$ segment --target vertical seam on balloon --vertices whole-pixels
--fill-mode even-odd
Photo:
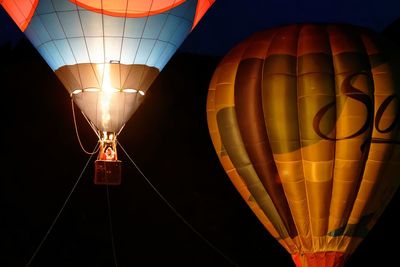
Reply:
[[[214,95],[215,103],[214,109],[215,113],[215,120],[217,123],[217,132],[218,136],[217,138],[221,140],[221,147],[225,147],[221,134],[218,123],[217,116],[217,111],[216,107],[217,103],[217,94]],[[236,80],[237,71],[238,69],[239,63],[235,61],[234,63],[234,67],[231,68],[233,69],[232,73],[234,73],[234,80]],[[262,212],[262,214],[267,221],[269,225],[271,225],[274,230],[276,231],[275,227],[272,225],[268,217]],[[253,195],[248,188],[245,182],[242,183],[245,185],[245,190],[248,192],[251,197],[253,197]],[[233,165],[233,169],[232,170],[237,173],[240,177],[241,180],[242,178],[238,172],[236,166]],[[218,69],[223,66],[224,62],[224,58],[223,60],[219,63],[219,65]],[[228,151],[226,151],[226,154],[228,158],[232,163],[233,164],[231,157],[229,155]],[[245,198],[246,203],[252,211],[256,210],[251,207],[246,199]],[[218,82],[218,78],[215,85],[215,91],[217,91]],[[240,54],[243,54],[245,49],[241,47]],[[255,204],[257,208],[261,210],[262,211],[260,207],[258,203],[256,202]],[[228,171],[224,168],[225,172],[229,177],[229,175]],[[230,52],[235,51],[239,49],[233,48]]]
[[[300,153],[301,157],[302,175],[304,180],[303,185],[305,189],[307,205],[307,213],[309,225],[308,225],[310,233],[311,233],[311,240],[312,250],[315,251],[315,249],[313,237],[314,237],[311,217],[310,202],[310,198],[308,194],[307,183],[304,171],[304,161],[302,143],[301,125],[299,114],[299,109],[298,92],[299,84],[298,80],[299,68],[298,64],[299,56],[299,49],[301,34],[302,29],[304,29],[304,25],[296,25],[297,29],[297,37],[296,58],[296,95],[297,115],[298,135],[299,141]]]
[[[46,42],[41,42],[41,44],[37,46],[37,49],[40,54],[39,48],[42,48],[47,51],[46,52],[53,62],[55,64],[56,61],[51,53],[49,53],[49,50],[48,50],[46,45],[43,44],[47,43],[45,44],[52,42],[51,36],[46,27],[42,21],[39,14],[36,15],[36,16],[39,20],[41,24],[46,31],[50,39],[50,41]],[[33,26],[31,29],[35,33],[38,38],[39,40],[40,38],[38,33],[37,35],[37,31],[36,31]],[[42,57],[46,60],[44,56]],[[50,63],[47,64],[50,65]]]
[[[174,33],[171,36],[170,34],[170,39],[166,42],[159,39],[158,39],[160,36],[167,22],[169,16],[171,16],[171,12],[172,10],[173,9],[169,10],[167,14],[168,14],[166,19],[156,39],[151,51],[150,52],[145,64],[146,65],[156,44],[157,41],[165,42],[167,44],[159,55],[158,60],[164,55],[164,52],[167,48],[169,43],[177,48],[176,45],[171,42],[170,41],[179,28],[185,20],[184,17],[178,17],[182,19],[175,29]],[[143,75],[144,71],[143,69],[142,74],[140,80],[139,86],[141,86],[143,81]],[[190,8],[189,10],[190,5],[187,5],[186,8],[187,9],[186,12],[190,10]],[[146,69],[146,72],[150,71],[148,70],[150,69]],[[175,3],[176,0],[174,0]],[[159,72],[161,71],[160,69]]]
[[[24,31],[25,31],[27,27],[28,27],[33,16],[39,3],[39,0],[30,0],[30,1],[32,5],[32,10],[31,10],[26,18],[26,19],[23,26],[24,26]],[[27,20],[29,17],[29,21]]]
[[[105,39],[105,28],[104,17],[103,0],[100,0],[101,8],[101,15],[102,27],[102,31],[103,49],[103,69],[102,76],[101,87],[103,87],[104,79],[105,68],[106,60],[106,56]],[[77,8],[78,10],[78,7]]]
[[[148,66],[147,64],[150,57],[162,32],[167,22],[169,16],[172,9],[171,9],[166,12],[167,16],[158,34],[158,35],[155,40],[154,44],[151,49],[145,62],[144,65]],[[144,77],[145,77],[144,73],[149,71],[149,68],[144,69],[143,67],[143,70],[141,74],[141,76],[139,80],[139,86],[140,88],[143,82]],[[165,14],[166,13],[162,13],[158,15]],[[174,0],[174,5],[176,1],[177,0]]]
[[[56,16],[59,22],[64,35],[69,47],[71,51],[71,53],[74,59],[75,63],[78,64],[74,51],[72,48],[71,43],[70,45],[69,39],[67,35],[56,10],[54,7],[52,0],[51,1],[52,5]],[[83,85],[82,83],[80,71],[78,66],[76,65],[76,69],[78,73],[79,79],[79,81],[81,89],[83,89]],[[35,13],[37,13],[36,11]]]
[[[334,84],[334,99],[335,103],[334,107],[335,123],[334,129],[335,131],[335,135],[334,139],[336,140],[337,138],[337,125],[336,127],[337,122],[337,118],[336,93],[336,89],[337,85],[336,78],[335,70],[334,59],[330,34],[330,27],[329,25],[325,25],[325,31],[327,35],[330,54],[331,65],[332,69],[332,80]],[[332,202],[333,198],[334,182],[334,177],[335,177],[334,173],[336,162],[336,141],[334,145],[333,148],[333,160],[332,175],[331,173],[332,178],[332,182],[331,197],[329,209],[328,227],[327,229],[329,233],[329,228],[331,217],[331,211],[333,203]]]
[[[354,206],[354,202],[355,202],[362,179],[364,171],[365,165],[363,155],[361,155],[360,159],[356,160],[362,163],[359,163],[362,165],[359,170],[360,170],[359,177],[356,177],[359,179],[356,184],[354,189],[357,190],[357,194],[352,197],[354,198],[350,198],[351,202],[351,210],[348,211],[348,214],[345,213],[346,217],[342,218],[343,219],[343,223],[345,223],[345,225],[341,226],[345,228],[343,234],[338,237],[338,247],[342,247],[343,245],[345,234],[347,230],[348,221],[350,217],[351,212]],[[353,37],[358,39],[352,43],[355,44],[362,44],[361,40],[360,42],[360,37],[357,32],[356,37]],[[350,28],[353,32],[354,34],[354,28]],[[346,248],[346,249],[349,247],[350,243],[349,241],[349,243]],[[348,32],[345,32],[346,36],[348,36]],[[336,136],[335,140],[338,140],[337,136]],[[335,73],[335,79],[336,77],[336,71]],[[332,58],[333,60],[333,56],[332,54]],[[333,66],[335,66],[334,63]],[[369,138],[365,139],[368,140],[368,139]],[[364,55],[365,57],[365,52]],[[368,153],[369,155],[369,150]],[[352,196],[351,194],[350,197]]]
[[[126,3],[124,20],[122,33],[121,40],[120,52],[118,65],[119,73],[119,86],[121,90],[123,89],[122,84],[122,73],[121,68],[122,60],[122,54],[123,46],[125,38],[124,39],[126,25],[129,0],[126,0]],[[123,95],[124,99],[123,103],[123,108],[121,122],[119,125],[122,123],[123,123],[123,128],[126,122],[124,122],[125,115],[126,99],[126,94],[124,93]],[[117,135],[120,133],[116,133]],[[120,116],[120,114],[117,115]]]
[[[266,52],[265,56],[265,60],[263,66],[263,73],[264,71],[265,63],[268,57],[271,56],[270,49],[270,48],[276,37],[282,30],[282,28],[278,28],[273,34],[272,38],[271,36],[271,41],[269,46]],[[301,238],[299,238],[300,246],[298,248],[296,242],[294,242],[294,238],[292,239],[293,243],[300,252],[301,250],[302,243],[303,243]],[[293,217],[292,219],[297,233],[297,236],[301,235],[300,234],[296,221]],[[264,117],[264,121],[265,127],[267,131],[267,137],[268,135],[268,127],[265,121],[265,115]],[[287,197],[283,183],[282,186],[283,192],[286,198],[288,198]],[[291,215],[293,216],[292,211],[292,209],[288,201],[289,210]],[[278,171],[278,169],[274,155],[273,154],[274,164]],[[277,173],[282,184],[282,180],[279,171]],[[264,76],[263,74],[263,78],[264,80]],[[264,107],[264,102],[263,105]]]
[[[258,216],[257,214],[261,215],[263,227],[264,226],[268,231],[270,229],[276,232],[277,232],[275,228],[272,224],[267,216],[262,211],[258,203],[256,202],[254,203],[254,207],[251,206],[245,198],[246,203],[251,210]],[[221,138],[221,134],[217,125],[216,132],[216,136],[212,139],[216,138],[220,140],[221,140],[221,144],[223,147],[223,142]],[[231,73],[236,75],[238,66],[238,64],[236,61],[232,63],[235,65],[231,68],[233,69]],[[243,54],[244,48],[243,49],[244,43],[241,47],[240,45],[240,50],[237,48],[232,49],[230,53],[233,51],[235,51],[239,50],[241,54]],[[214,103],[213,111],[216,112],[215,106],[217,103],[217,96],[218,95],[214,94],[213,99],[215,100]],[[245,190],[251,196],[253,196],[244,182],[243,182]],[[224,59],[222,59],[217,70],[224,64]],[[287,241],[280,239],[282,240],[277,240],[287,245],[288,245]],[[237,169],[233,165],[233,169],[231,170],[237,173]],[[231,172],[225,169],[225,171],[230,177],[229,172]],[[230,162],[231,160],[228,153],[227,156]],[[217,86],[218,82],[216,80],[215,82],[215,86]],[[216,120],[216,115],[215,113],[214,119]],[[258,209],[261,213],[257,213]],[[216,148],[216,149],[218,153],[218,148]],[[233,183],[235,186],[236,187],[235,183]],[[289,245],[288,248],[290,247]]]
[[[63,57],[62,57],[60,52],[58,48],[55,44],[53,39],[48,29],[47,28],[45,22],[44,24],[41,17],[41,13],[40,15],[35,9],[35,12],[33,16],[32,17],[36,15],[36,16],[39,20],[43,27],[46,31],[50,39],[50,41],[45,42],[41,42],[41,44],[36,48],[38,49],[42,46],[47,52],[47,53],[52,59],[55,64],[56,62],[56,61],[52,54],[51,54],[47,48],[44,44],[51,43],[55,46],[58,52],[63,60],[64,61]],[[35,32],[39,39],[40,39],[39,36],[41,35],[37,34],[37,33],[33,26],[31,29]]]
[[[77,61],[72,48],[70,44],[69,40],[65,33],[64,27],[63,27],[58,15],[58,13],[55,8],[54,5],[53,0],[51,0],[51,2],[55,11],[61,26],[63,30],[66,37],[66,39],[70,47],[72,53],[74,57],[76,63],[76,67],[78,72],[79,78],[81,85],[81,89],[83,89],[83,84],[81,75],[78,61]],[[101,86],[95,71],[92,63],[91,62],[90,54],[88,50],[87,44],[86,42],[85,33],[83,29],[83,25],[82,25],[78,7],[75,3],[76,10],[80,21],[82,33],[82,37],[85,43],[89,60],[89,63],[92,68],[97,81],[99,87]],[[98,92],[96,95],[96,124],[98,124],[97,121],[98,96]],[[71,11],[70,11],[68,12],[73,12]]]
[[[325,239],[326,245],[328,245],[328,241],[326,235],[327,235],[329,231],[330,211],[332,203],[333,182],[334,172],[335,167],[336,149],[336,145],[334,142],[333,147],[333,158],[332,160],[333,164],[330,176],[331,176],[331,187],[328,217],[327,224],[326,226],[327,232],[325,235]],[[335,91],[336,85],[334,69],[333,62],[333,55],[330,40],[329,32],[327,28],[327,25],[323,25],[324,33],[326,37],[326,42],[329,47],[330,65],[331,63],[333,73],[330,74],[333,82],[333,87],[334,93],[333,91],[334,99],[335,104],[336,102],[336,95]],[[335,133],[335,140],[336,138],[336,133],[337,135],[336,126],[337,116],[336,105],[334,105],[335,113],[334,111],[335,119],[335,123],[334,127]]]
[[[143,28],[140,38],[138,38],[139,42],[136,50],[135,55],[134,55],[132,64],[135,65],[136,58],[138,54],[140,47],[143,36],[146,29],[146,26],[148,22],[150,11],[151,8],[153,4],[154,0],[152,0],[151,3],[148,13],[148,14],[145,18],[145,22]],[[124,87],[126,82],[130,76],[133,68],[132,69],[132,65],[131,67],[128,74],[125,79],[124,84],[121,86]],[[141,88],[137,88],[138,90]],[[104,0],[100,0],[102,1]],[[139,85],[140,87],[140,84]]]
[[[86,34],[84,30],[83,25],[81,18],[79,9],[77,5],[75,5],[81,28],[82,32],[82,37],[84,41],[86,49],[87,54],[89,59],[89,62],[97,81],[97,83],[99,86],[100,88],[100,83],[98,77],[94,68],[87,43],[86,36]],[[53,0],[51,0],[52,3]],[[104,47],[103,48],[104,50]]]
[[[120,49],[119,60],[118,64],[119,62],[119,84],[120,88],[118,89],[123,89],[122,84],[122,78],[121,65],[122,53],[125,37],[124,39],[125,33],[125,31],[127,19],[127,14],[128,10],[129,0],[126,0],[126,5],[125,10],[123,27],[122,31],[121,42]],[[124,105],[124,109],[125,111],[125,107]]]
[[[300,236],[301,232],[300,232],[295,219],[293,219],[295,227],[299,237],[300,247],[298,248],[300,253],[302,250],[303,244],[303,240]],[[282,32],[282,29],[284,28],[280,28],[274,36],[273,40],[274,38],[275,40],[276,35],[278,35],[278,33]],[[290,206],[289,202],[288,205],[289,203],[289,208],[292,216],[293,216],[292,209]],[[285,197],[287,197],[286,192],[285,194],[285,190],[284,189]],[[275,164],[276,166],[276,160],[274,160]],[[277,165],[276,167],[278,168]],[[279,177],[281,178],[280,175]],[[297,58],[296,59],[297,61]],[[296,89],[297,91],[297,88]],[[279,172],[278,173],[279,175]],[[282,180],[281,181],[282,183]]]
[[[175,47],[176,47],[176,45],[170,42],[170,41],[179,27],[186,19],[183,17],[177,16],[173,14],[172,15],[170,11],[169,14],[169,16],[174,16],[181,19],[181,21],[179,25],[175,28],[174,34],[171,35],[169,41],[163,41],[156,39],[159,41],[167,44],[159,55],[158,60],[163,56],[164,56],[164,51],[167,49],[168,45],[169,44],[170,44]],[[136,39],[140,40],[139,41],[143,39],[147,39],[149,38],[143,38],[143,32],[142,35],[140,38],[134,38]],[[124,86],[130,75],[130,71],[126,78],[124,82]],[[142,76],[141,77],[139,85],[139,87],[142,83]],[[187,6],[187,11],[188,11],[190,6]],[[159,72],[162,70],[157,68]],[[143,75],[144,70],[143,72],[142,70],[142,75]],[[145,70],[148,71],[149,71],[149,69]],[[145,24],[144,28],[146,26]],[[152,39],[148,39],[150,40],[152,40]],[[160,33],[161,35],[161,30]],[[139,45],[138,48],[139,50]],[[138,50],[137,51],[138,53]],[[136,59],[136,56],[135,57]]]
[[[268,52],[272,42],[272,39],[276,36],[277,32],[273,32],[275,33],[269,34],[269,40],[268,45],[265,50],[265,54],[263,56],[262,60],[263,60],[261,68],[260,92],[259,96],[261,99],[261,112],[263,119],[263,126],[265,130],[266,138],[266,139],[269,144],[269,140],[267,128],[265,122],[265,118],[263,110],[263,101],[262,94],[264,82],[264,72],[265,62],[268,55]],[[286,228],[285,221],[281,218],[282,222],[285,227],[288,234],[288,240],[289,238],[293,246],[289,246],[288,242],[282,238],[282,242],[283,242],[288,245],[288,249],[292,248],[294,245],[297,249],[297,247],[293,241],[291,236],[290,234],[295,229],[290,229]],[[273,156],[272,150],[271,149],[272,162],[270,162],[274,164],[275,169],[277,169],[276,163]],[[285,202],[287,206],[287,212],[291,215],[291,213],[289,205],[286,199],[285,198]],[[294,227],[295,225],[294,221],[292,217],[288,218],[285,218],[286,220],[292,222]],[[283,186],[281,184],[280,187],[284,195],[285,195]],[[288,223],[287,227],[288,227],[292,226],[291,225],[288,221]],[[296,227],[296,233],[298,236],[298,231]],[[283,216],[279,213],[278,209],[278,213],[280,217]],[[278,171],[276,173],[279,177],[280,178]],[[269,191],[265,188],[267,192]],[[290,251],[293,252],[295,251]]]
[[[181,16],[176,16],[182,20],[180,22],[175,29],[175,30],[172,35],[171,33],[169,40],[165,43],[170,44],[177,49],[180,47],[170,41],[172,40],[172,38],[176,33],[180,27],[184,22],[186,19],[185,20],[185,15]],[[159,38],[161,35],[162,30],[163,32],[165,25],[166,27],[168,17],[172,15],[171,13],[173,9],[170,9],[168,12],[167,18],[164,23],[158,35],[156,40],[158,41],[165,42],[161,40]],[[190,6],[189,4],[185,3],[182,4],[186,4],[186,9],[184,14],[185,14],[190,11],[191,11]],[[162,56],[168,45],[165,45],[165,46],[159,56],[158,59],[159,60]],[[153,50],[155,46],[155,43],[152,49]],[[177,0],[174,0],[174,5],[176,1]],[[147,64],[149,57],[146,61]],[[172,54],[171,57],[173,56]]]
[[[233,95],[234,101],[233,111],[235,115],[236,120],[234,121],[234,125],[237,131],[237,133],[240,137],[241,144],[243,145],[243,151],[246,155],[247,158],[250,162],[251,167],[258,177],[257,173],[256,173],[254,168],[251,163],[248,153],[245,147],[242,134],[240,130],[239,124],[237,120],[236,112],[235,93],[235,83],[239,74],[239,68],[244,55],[251,45],[250,41],[245,43],[246,45],[241,52],[241,54],[237,62],[235,62],[235,74],[233,82],[233,89],[231,90]],[[248,182],[242,175],[238,168],[239,167],[234,166],[234,168],[237,173],[243,181],[243,182],[246,187],[246,189],[252,197],[256,200],[255,202],[257,206],[266,219],[268,223],[275,232],[281,237],[282,227],[277,227],[275,219],[274,223],[268,215],[268,212],[265,212],[266,208],[265,205],[259,205],[258,198],[254,197],[254,191],[249,188]],[[263,186],[263,188],[267,194],[268,198],[271,199],[266,189]],[[273,204],[273,206],[275,213],[279,214]],[[231,158],[229,155],[228,149],[226,149],[229,157],[231,161]],[[281,216],[278,216],[278,219],[281,220]],[[286,230],[284,226],[282,230]],[[259,178],[258,181],[262,184]]]
[[[362,162],[362,174],[360,174],[360,180],[358,183],[356,196],[355,197],[353,203],[347,222],[347,224],[349,220],[356,204],[362,183],[364,179],[365,171],[365,169],[369,160],[369,157],[371,145],[373,145],[372,140],[372,136],[374,128],[375,112],[375,81],[373,72],[371,70],[371,63],[370,56],[367,50],[366,45],[363,39],[360,35],[362,34],[358,33],[357,36],[359,38],[366,55],[368,59],[369,68],[368,72],[370,73],[372,82],[371,84],[372,93],[371,91],[372,97],[371,96],[372,103],[372,107],[374,107],[372,120],[369,131],[370,135],[365,141],[370,143],[364,149],[368,148],[368,152],[366,152],[365,158],[365,162]],[[348,247],[351,248],[352,244],[354,244],[354,240],[350,240]],[[363,215],[361,213],[361,219]],[[371,195],[368,196],[371,197]],[[365,205],[364,208],[366,207]]]
[[[352,211],[354,208],[359,191],[363,180],[365,171],[366,163],[367,163],[370,151],[370,144],[371,144],[369,140],[372,138],[374,114],[374,109],[375,111],[374,104],[375,100],[374,97],[375,87],[372,78],[372,87],[368,87],[368,89],[372,89],[372,91],[369,90],[368,94],[372,94],[371,98],[373,111],[372,118],[372,124],[370,121],[370,128],[367,133],[368,135],[365,141],[365,142],[369,142],[369,144],[365,143],[364,149],[368,149],[368,151],[364,151],[365,155],[361,155],[361,164],[359,177],[356,186],[356,192],[357,192],[353,198],[352,203],[351,209],[349,212],[347,220],[346,229],[348,224]],[[365,44],[363,42],[359,32],[355,35],[357,39],[361,45],[363,49],[364,55],[368,60],[368,65],[369,67],[367,71],[371,76],[373,72],[370,72],[371,63],[369,59],[369,56],[366,50]],[[349,243],[348,248],[353,243],[352,239]],[[343,233],[342,239],[343,239],[345,235]],[[354,31],[353,27],[351,30]],[[368,119],[368,114],[367,117]]]
[[[106,64],[106,57],[105,38],[105,26],[104,21],[103,4],[103,0],[101,0],[101,7],[102,31],[103,49],[103,67],[102,74],[101,88],[103,88]],[[97,94],[96,116],[96,120],[97,120],[98,106],[100,104],[99,101],[99,94],[101,94],[101,96],[100,100],[101,102],[104,98],[104,94],[103,90],[99,90],[101,91]],[[103,128],[102,130],[104,130],[104,127],[103,120],[101,120],[101,124]],[[103,117],[103,109],[101,109],[101,113]]]
[[[351,211],[350,210],[347,216],[348,216],[345,221],[344,219],[343,222],[344,223],[346,224],[342,226],[345,228],[345,229],[342,235],[340,235],[338,239],[340,241],[337,243],[338,248],[342,247],[343,245],[345,234],[345,232],[347,228],[348,219],[349,219]],[[337,123],[338,115],[337,106],[336,107],[336,125]],[[339,138],[337,136],[337,131],[335,131],[336,133],[335,139],[338,140]],[[337,84],[338,90],[340,90],[339,84]],[[334,57],[334,56],[332,53],[332,61]],[[335,73],[335,79],[336,77],[336,71]],[[336,151],[336,145],[335,147],[335,153]],[[336,158],[336,153],[335,155],[335,160]],[[351,203],[354,204],[354,203],[355,202]],[[345,212],[344,215],[346,215]],[[335,81],[336,83],[336,78]]]
[[[289,233],[283,220],[281,215],[278,210],[270,194],[267,189],[262,182],[259,175],[256,170],[249,154],[249,152],[245,145],[246,141],[242,134],[242,129],[239,122],[238,118],[236,118],[236,123],[239,135],[240,135],[243,146],[243,150],[246,154],[247,159],[248,158],[249,162],[248,167],[249,165],[256,175],[258,181],[264,190],[266,195],[273,205],[272,206],[273,210],[271,209],[266,209],[264,204],[262,206],[262,210],[271,223],[274,227],[281,238],[283,239],[285,236],[290,237]],[[239,61],[238,70],[240,70],[241,63],[248,58],[243,58],[249,50],[250,51],[254,50],[252,46],[256,40],[252,39],[244,50],[242,56]],[[234,91],[235,96],[236,94],[236,82],[238,77],[243,75],[242,72],[238,71],[235,78]],[[271,219],[264,211],[265,209],[270,211],[270,215],[273,213],[277,215],[275,219],[271,216]],[[236,112],[237,106],[235,102],[235,114]],[[261,92],[261,84],[260,87],[260,94]],[[262,71],[262,66],[261,69]]]
[[[168,46],[169,43],[170,45],[175,47],[178,48],[174,43],[170,42],[172,38],[175,34],[179,28],[185,20],[185,18],[183,17],[175,16],[181,19],[180,24],[176,26],[174,31],[172,35],[171,33],[169,40],[168,41],[164,41],[158,40],[167,44],[163,49],[158,58],[158,60],[164,56],[164,53]],[[186,12],[187,11],[191,10],[188,8],[190,7],[189,5],[185,8],[187,8]]]

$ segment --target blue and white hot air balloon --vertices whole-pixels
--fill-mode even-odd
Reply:
[[[99,0],[0,0],[0,3],[35,47],[56,74],[97,133],[100,140],[99,160],[105,164],[117,162],[116,145],[116,138],[125,124],[141,103],[147,91],[157,76],[191,31],[215,0],[115,0],[111,1]],[[97,183],[102,183],[101,179],[97,179]]]

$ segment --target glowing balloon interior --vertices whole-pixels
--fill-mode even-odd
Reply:
[[[325,25],[292,25],[258,33],[239,44],[228,53],[215,71],[209,90],[207,108],[209,130],[215,149],[226,172],[239,192],[265,227],[292,255],[297,266],[341,266],[364,238],[379,217],[399,186],[400,152],[399,114],[400,94],[400,58],[393,47],[369,31],[349,26]]]

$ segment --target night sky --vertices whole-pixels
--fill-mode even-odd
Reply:
[[[157,188],[195,229],[240,266],[293,266],[289,255],[265,230],[238,194],[220,165],[208,133],[205,108],[208,86],[214,70],[224,54],[237,43],[255,31],[284,24],[304,22],[329,22],[350,23],[382,32],[395,41],[399,39],[400,2],[396,0],[376,1],[349,1],[338,0],[316,1],[218,0],[158,77],[140,108],[127,124],[119,139],[123,146]],[[0,196],[1,234],[0,266],[25,266],[60,208],[88,159],[79,147],[74,130],[69,97],[63,86],[39,55],[0,7],[0,46],[2,91],[3,137],[2,183]],[[120,148],[119,156],[123,163],[123,182],[121,186],[109,188],[116,252],[119,266],[233,266],[213,250],[194,233],[168,208],[134,168]],[[92,185],[93,162],[90,162],[76,190],[50,235],[31,266],[114,266],[107,211],[106,187]],[[398,192],[380,220],[345,266],[392,266],[397,260],[400,221],[397,215],[400,196]],[[78,111],[78,125],[83,143],[89,150],[95,146],[97,139]]]

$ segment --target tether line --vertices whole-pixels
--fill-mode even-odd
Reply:
[[[226,255],[199,232],[183,217],[157,189],[147,177],[141,170],[129,155],[126,150],[122,147],[121,143],[117,141],[118,144],[121,148],[125,154],[137,170],[154,191],[164,202],[175,214],[178,218],[180,218],[183,223],[188,227],[201,239],[211,248],[216,252],[221,255],[224,259],[234,266],[239,267],[239,265]]]
[[[113,227],[112,220],[111,205],[110,200],[109,187],[110,186],[106,185],[107,204],[108,214],[108,222],[110,234],[112,248],[113,256],[115,267],[118,267],[118,263],[117,259],[116,252],[115,244]]]
[[[36,256],[40,250],[42,246],[47,239],[50,233],[54,227],[59,218],[67,204],[71,196],[75,190],[85,171],[87,167],[93,156],[93,154],[92,154],[87,161],[77,180],[73,186],[62,206],[61,208],[58,212],[56,216],[41,241],[26,265],[26,267],[29,267]],[[98,145],[97,143],[94,149],[95,152],[96,150]]]

